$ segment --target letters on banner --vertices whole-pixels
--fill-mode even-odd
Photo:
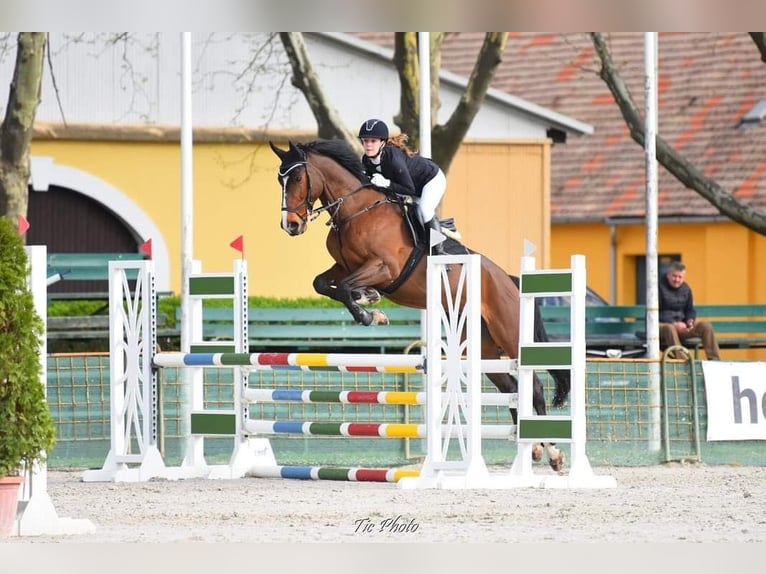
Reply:
[[[740,440],[766,440],[766,362],[736,362],[702,361],[706,391],[708,424],[707,441]]]

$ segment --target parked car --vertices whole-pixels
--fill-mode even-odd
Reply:
[[[588,355],[614,358],[625,357],[635,357],[644,355],[646,351],[645,341],[636,334],[627,332],[609,336],[613,342],[615,337],[621,341],[619,345],[607,343],[603,337],[589,336],[586,328],[586,351]],[[568,307],[570,303],[570,296],[551,296],[536,298],[541,307]],[[610,305],[608,301],[590,288],[586,290],[586,307],[601,307]],[[548,328],[548,340],[553,341],[568,340],[569,335],[557,329]],[[614,317],[594,317],[593,321],[606,323],[613,322],[618,322],[622,319]],[[556,319],[547,319],[545,324],[547,325]]]
[[[537,298],[541,305],[550,306],[570,306],[570,296],[551,296],[549,297],[543,297]],[[609,302],[589,287],[586,287],[586,306],[604,306],[609,305]]]

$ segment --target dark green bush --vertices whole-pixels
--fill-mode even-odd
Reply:
[[[35,310],[33,296],[27,289],[28,261],[23,242],[7,218],[0,217],[0,477],[19,473],[23,465],[29,467],[36,462],[45,460],[46,452],[53,448],[55,428],[47,405],[44,388],[41,382],[40,342],[45,327]]]

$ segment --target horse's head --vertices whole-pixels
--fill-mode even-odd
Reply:
[[[282,188],[281,221],[281,227],[289,234],[293,236],[302,234],[306,231],[308,220],[312,213],[312,207],[316,199],[312,194],[311,183],[308,175],[306,154],[302,149],[289,142],[289,150],[283,150],[269,142],[271,148],[281,161],[278,173],[278,180]]]

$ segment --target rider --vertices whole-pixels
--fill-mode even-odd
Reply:
[[[398,194],[414,196],[421,222],[426,229],[433,229],[441,233],[441,227],[435,211],[446,190],[446,176],[436,163],[409,150],[405,144],[407,137],[404,133],[390,139],[388,127],[384,122],[378,119],[369,119],[362,124],[358,134],[364,149],[362,160],[366,173],[371,179],[371,183],[380,188],[387,188]],[[434,246],[433,254],[445,255],[441,242]]]

